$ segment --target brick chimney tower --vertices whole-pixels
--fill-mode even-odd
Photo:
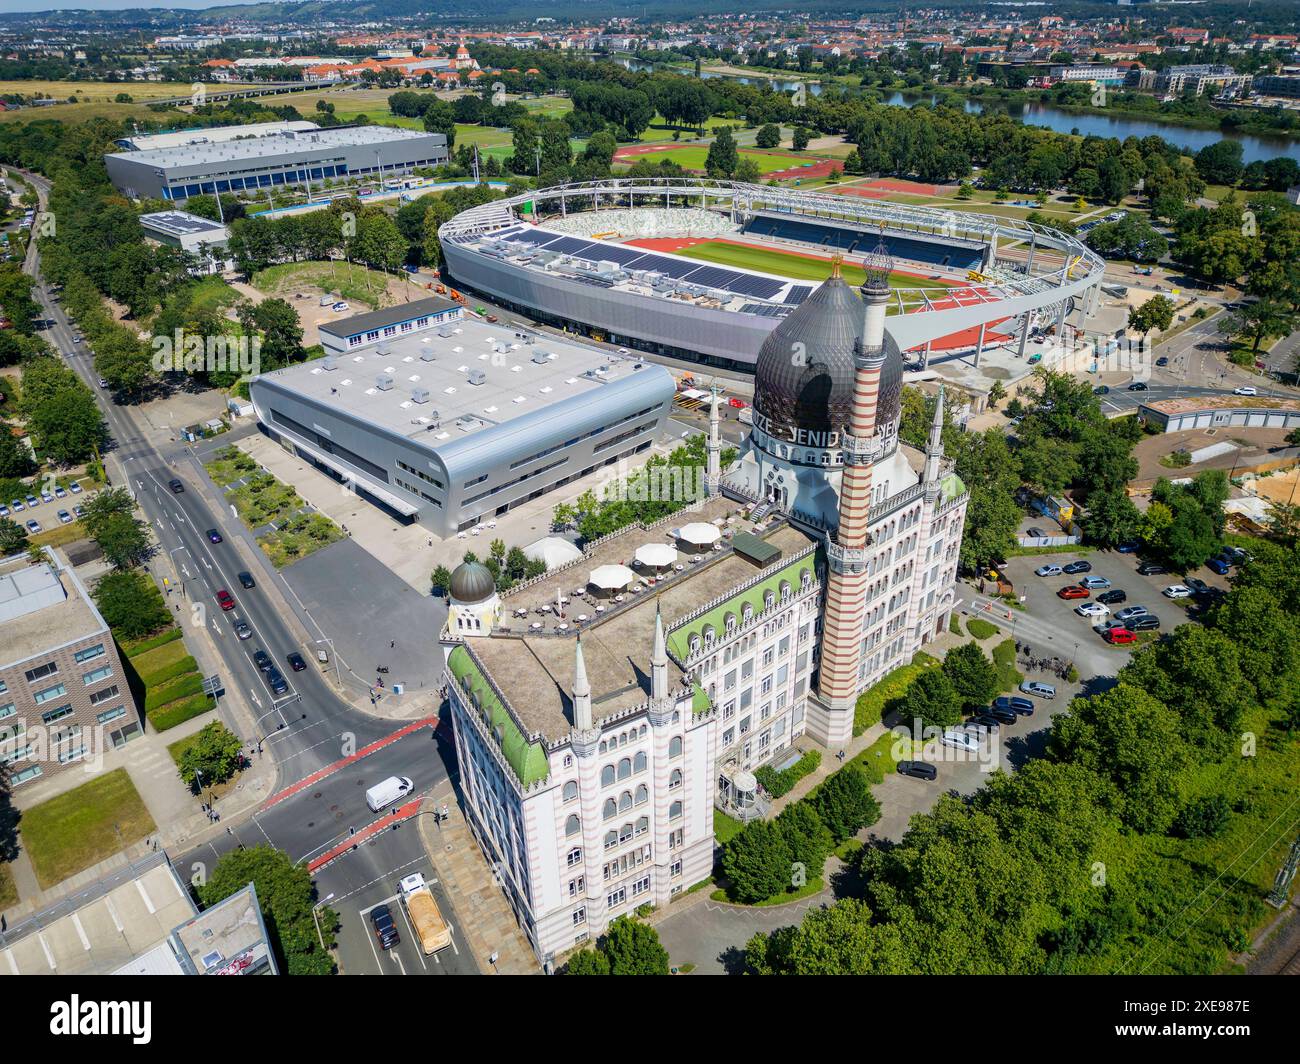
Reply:
[[[875,433],[881,373],[885,360],[884,327],[892,261],[883,239],[862,263],[867,276],[860,290],[865,304],[861,338],[854,354],[854,390],[850,424],[842,431],[841,442],[845,465],[841,484],[838,529],[827,538],[828,577],[822,636],[818,696],[828,714],[827,742],[833,745],[850,739],[858,687],[867,576],[868,518],[872,500],[872,467],[884,446]]]

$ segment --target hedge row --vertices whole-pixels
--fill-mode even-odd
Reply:
[[[175,625],[158,634],[136,641],[129,641],[122,644],[121,648],[128,658],[133,657],[166,644],[182,637],[181,629]]]
[[[203,678],[196,673],[192,673],[159,688],[147,692],[145,700],[145,707],[146,713],[166,705],[178,699],[200,693],[202,689]]]
[[[148,674],[142,674],[140,678],[146,689],[151,690],[160,686],[168,681],[191,672],[197,672],[197,664],[193,656],[186,656],[175,662],[164,666]]]
[[[782,770],[775,770],[769,765],[764,765],[754,771],[755,778],[772,797],[779,798],[788,793],[800,780],[820,767],[821,753],[815,750],[810,750],[802,755],[794,764]]]
[[[913,658],[912,662],[889,673],[858,698],[855,708],[853,735],[858,736],[875,724],[880,723],[887,713],[901,703],[913,679],[925,669],[939,664],[938,660],[923,652],[918,652]]]
[[[148,721],[156,730],[161,732],[178,725],[213,708],[215,704],[209,695],[199,694],[181,700],[169,703],[161,708],[147,713]]]

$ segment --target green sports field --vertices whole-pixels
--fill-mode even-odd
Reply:
[[[677,250],[673,254],[723,265],[751,269],[778,276],[798,280],[823,281],[830,275],[831,267],[829,260],[816,259],[759,247],[752,247],[722,242],[705,242]],[[909,289],[945,289],[952,286],[948,283],[908,274],[894,273],[890,279],[891,287]],[[866,278],[861,268],[847,261],[842,266],[842,275],[849,285],[860,285]]]
[[[636,155],[616,157],[616,163],[629,165],[647,158],[653,163],[666,158],[688,170],[704,171],[709,148],[705,145],[692,145],[688,144]],[[772,153],[742,148],[738,153],[744,158],[752,159],[758,166],[761,175],[797,167],[804,164],[814,164],[823,160],[815,156]]]

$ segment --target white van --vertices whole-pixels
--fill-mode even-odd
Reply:
[[[390,807],[397,801],[414,790],[411,778],[392,776],[369,788],[366,793],[367,806],[374,812],[379,812]]]

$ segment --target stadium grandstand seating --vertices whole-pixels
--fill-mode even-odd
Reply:
[[[881,234],[874,231],[802,218],[757,214],[742,229],[748,235],[805,243],[826,252],[840,251],[849,255],[864,255],[871,251],[881,238]],[[885,242],[894,258],[952,270],[966,270],[980,268],[983,252],[979,247],[957,243],[947,238],[943,243],[935,243],[884,233]]]
[[[711,210],[684,208],[660,208],[604,209],[548,218],[546,224],[549,229],[580,237],[615,235],[624,238],[689,237],[704,237],[736,232],[738,228],[727,216]]]

